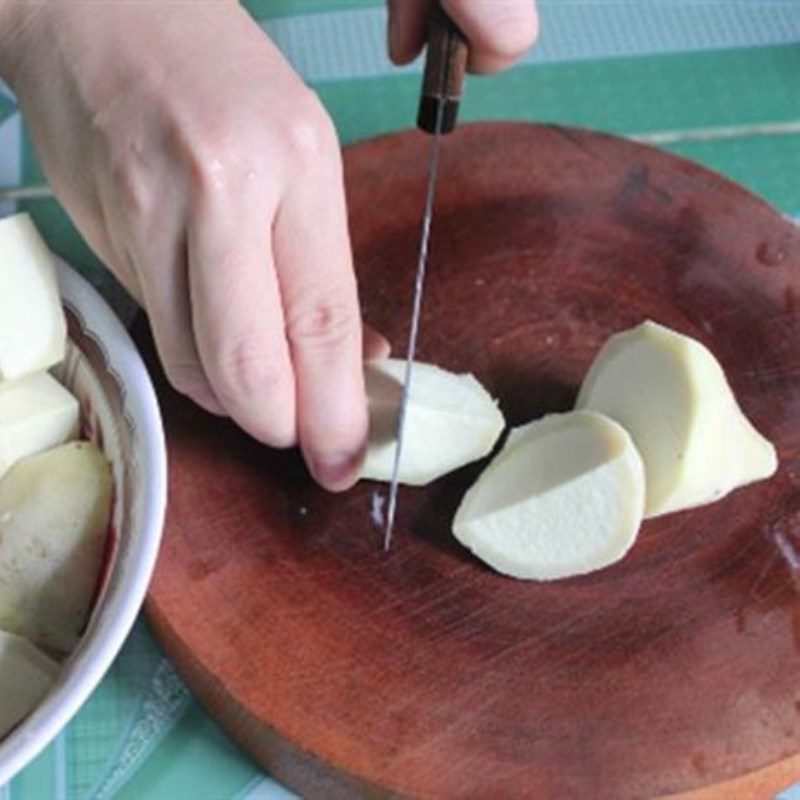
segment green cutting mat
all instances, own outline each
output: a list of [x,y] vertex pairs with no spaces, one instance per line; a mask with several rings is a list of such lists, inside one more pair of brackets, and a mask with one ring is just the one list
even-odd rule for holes
[[[656,142],[735,178],[788,214],[800,217],[800,4],[791,0],[695,0],[542,0],[542,44],[526,62],[504,77],[470,80],[464,111],[465,119],[506,118],[550,121],[594,127]],[[9,786],[0,789],[0,800],[87,800],[91,798],[226,800],[264,800],[292,796],[260,772],[198,707],[140,622],[102,686],[59,739]],[[384,56],[383,12],[377,0],[251,0],[249,7],[325,101],[345,143],[408,126],[414,118],[419,83],[418,66],[395,71]],[[53,247],[87,275],[122,309],[119,293],[54,201],[28,204]],[[0,95],[0,184],[36,183],[42,178],[24,138],[13,100]],[[800,799],[800,790],[780,796]]]

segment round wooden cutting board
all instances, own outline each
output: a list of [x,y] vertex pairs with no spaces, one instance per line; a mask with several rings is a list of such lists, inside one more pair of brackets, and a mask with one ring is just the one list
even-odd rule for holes
[[[492,573],[456,543],[449,531],[454,509],[482,465],[467,468],[424,489],[402,490],[396,546],[385,556],[370,512],[374,483],[335,497],[315,488],[295,453],[273,453],[164,390],[171,482],[166,537],[147,607],[157,635],[200,700],[257,760],[301,794],[312,797],[401,796],[449,798],[641,798],[715,787],[696,797],[762,797],[800,777],[800,605],[788,564],[800,556],[800,234],[793,224],[736,185],[687,161],[605,135],[555,127],[490,123],[462,128],[444,146],[419,355],[448,369],[474,372],[497,398],[511,425],[570,406],[589,363],[609,333],[653,319],[704,341],[720,359],[748,417],[778,445],[782,465],[776,478],[741,490],[716,505],[647,522],[631,554],[622,563],[590,576],[548,584],[519,582]],[[353,240],[366,317],[402,352],[408,329],[429,139],[414,131],[355,145],[344,155]]]

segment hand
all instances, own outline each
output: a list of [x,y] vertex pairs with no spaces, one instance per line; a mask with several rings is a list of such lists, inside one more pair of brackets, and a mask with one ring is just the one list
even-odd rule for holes
[[[443,8],[460,28],[470,43],[470,68],[473,72],[487,74],[498,72],[508,67],[532,46],[538,36],[538,19],[534,0],[441,0]],[[409,63],[419,54],[426,40],[427,19],[432,0],[388,0],[389,12],[389,50],[392,60],[398,64]]]
[[[343,490],[356,479],[367,430],[359,307],[350,251],[339,148],[334,127],[318,101],[246,12],[227,0],[199,3],[102,3],[73,0],[36,4],[7,0],[0,6],[4,36],[0,69],[16,91],[44,171],[56,195],[90,245],[148,312],[162,363],[173,386],[213,413],[229,415],[253,437],[276,448],[300,444],[314,477],[328,489]],[[371,355],[386,353],[386,343],[372,333],[365,344]]]

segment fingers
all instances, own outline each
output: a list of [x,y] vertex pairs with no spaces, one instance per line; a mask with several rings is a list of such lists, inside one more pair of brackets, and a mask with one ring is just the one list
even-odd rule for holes
[[363,371],[362,335],[356,284],[353,272],[338,145],[330,121],[314,112],[294,138],[299,172],[281,205],[275,225],[274,246],[297,389],[298,437],[307,462],[316,479],[325,487],[336,492],[348,488],[358,476],[367,433],[367,418]]
[[420,52],[425,42],[427,23],[431,0],[388,0],[388,49],[391,60],[398,65],[406,64],[412,61]]
[[188,244],[190,286],[194,332],[201,363],[215,395],[226,412],[250,435],[269,446],[287,447],[296,443],[295,386],[284,329],[284,320],[270,243],[272,207],[262,198],[248,197],[241,191],[232,200],[226,191],[210,190],[195,200],[189,225]]
[[181,237],[176,239],[173,244],[162,249],[155,248],[133,254],[139,271],[145,278],[140,281],[142,298],[147,309],[156,346],[167,377],[173,387],[190,398],[207,411],[214,414],[224,414],[224,409],[208,382],[201,366],[198,352],[194,339],[188,287],[185,240]]
[[135,300],[146,308],[158,354],[168,380],[175,389],[190,398],[209,413],[223,415],[224,410],[210,386],[202,369],[192,330],[192,314],[189,300],[183,202],[176,194],[178,187],[174,182],[161,189],[160,198],[173,213],[154,216],[141,193],[132,191],[131,173],[119,170],[111,182],[98,175],[93,186],[97,202],[92,214],[78,215],[93,248]]
[[93,251],[119,282],[134,301],[141,306],[143,302],[143,292],[134,266],[126,256],[122,255],[123,249],[115,245],[113,232],[104,221],[104,214],[99,210],[94,217],[89,218],[72,212],[72,219],[74,224]]
[[[88,240],[96,254],[100,257],[131,297],[142,307],[144,300],[143,291],[136,265],[128,241],[129,228],[126,224],[129,218],[130,205],[122,203],[117,182],[109,182],[97,176],[95,180],[95,191],[99,201],[90,225],[96,229],[96,236]],[[150,235],[146,240],[153,241]]]
[[[460,28],[470,43],[470,71],[483,74],[492,74],[507,68],[533,45],[538,35],[538,17],[534,0],[441,0],[443,8]],[[393,62],[400,65],[410,62],[419,54],[426,40],[427,22],[432,0],[388,0],[389,22],[388,35],[389,53]]]
[[391,354],[391,346],[386,338],[370,326],[364,324],[363,331],[363,354],[364,360],[376,360],[386,358]]
[[485,74],[495,73],[508,67],[525,53],[534,43],[538,34],[538,18],[534,0],[442,0],[443,7],[462,31],[470,43],[470,69],[474,72]]

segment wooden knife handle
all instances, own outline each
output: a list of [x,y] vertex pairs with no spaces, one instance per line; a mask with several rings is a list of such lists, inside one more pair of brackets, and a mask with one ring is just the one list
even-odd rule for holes
[[428,42],[417,125],[421,130],[432,134],[436,132],[438,114],[442,114],[441,133],[448,134],[455,128],[463,89],[469,54],[468,42],[455,24],[436,1],[429,22]]

